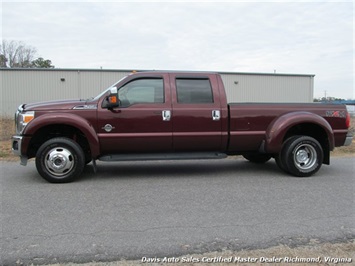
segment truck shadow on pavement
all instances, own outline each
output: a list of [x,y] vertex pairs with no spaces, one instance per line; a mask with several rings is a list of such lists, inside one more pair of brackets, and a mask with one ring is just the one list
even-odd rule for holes
[[224,176],[247,177],[251,178],[257,176],[273,178],[276,176],[281,177],[289,177],[286,173],[282,172],[277,166],[274,160],[271,160],[264,164],[255,164],[244,160],[236,159],[225,159],[221,160],[201,160],[187,161],[183,160],[175,161],[149,161],[127,162],[97,162],[97,172],[95,175],[92,163],[88,164],[83,173],[77,181],[83,181],[91,179],[104,179],[149,178],[182,178],[186,177],[201,178],[214,178],[220,176]]

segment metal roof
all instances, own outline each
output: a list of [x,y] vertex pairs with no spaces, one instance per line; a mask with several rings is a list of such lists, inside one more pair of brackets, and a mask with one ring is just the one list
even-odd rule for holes
[[215,71],[210,71],[188,70],[156,70],[154,69],[150,70],[144,69],[146,70],[138,69],[89,69],[81,68],[0,68],[0,71],[4,70],[5,71],[62,71],[85,72],[122,72],[134,72],[132,71],[141,72],[151,71],[158,72],[181,72],[204,73],[213,73],[237,75],[250,75],[273,76],[299,76],[314,77],[316,74],[305,74],[283,73],[272,73],[250,72],[237,72]]

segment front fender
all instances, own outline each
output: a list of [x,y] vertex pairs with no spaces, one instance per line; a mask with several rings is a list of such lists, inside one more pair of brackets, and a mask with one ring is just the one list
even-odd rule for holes
[[59,125],[57,124],[68,125],[74,127],[81,131],[86,137],[90,146],[92,157],[95,158],[100,155],[100,149],[98,137],[95,130],[91,124],[85,119],[77,115],[68,113],[48,113],[37,117],[28,124],[25,129],[23,133],[25,135],[33,135],[41,128],[45,126],[52,125]]
[[284,139],[289,129],[297,125],[302,124],[313,124],[321,127],[326,133],[328,138],[330,151],[334,148],[334,137],[332,129],[329,123],[322,117],[314,113],[302,111],[300,112],[294,112],[288,113],[276,118],[269,126],[266,131],[265,150],[268,153],[273,153],[275,154],[280,152]]

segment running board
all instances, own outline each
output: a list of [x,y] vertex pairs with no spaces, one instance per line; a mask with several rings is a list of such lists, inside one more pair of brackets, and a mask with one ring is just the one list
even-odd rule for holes
[[178,160],[201,159],[222,159],[227,157],[227,154],[223,153],[215,152],[195,152],[191,153],[157,153],[135,154],[115,154],[102,156],[97,159],[103,161],[136,161],[157,160]]

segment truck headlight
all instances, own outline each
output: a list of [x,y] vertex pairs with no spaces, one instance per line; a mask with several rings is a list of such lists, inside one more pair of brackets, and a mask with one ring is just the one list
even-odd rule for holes
[[16,133],[18,134],[22,134],[23,131],[28,123],[29,123],[33,120],[35,116],[35,112],[33,111],[24,112],[18,111],[15,116],[16,118]]

